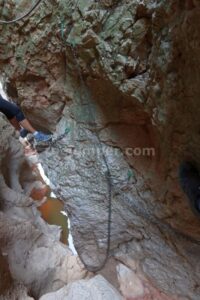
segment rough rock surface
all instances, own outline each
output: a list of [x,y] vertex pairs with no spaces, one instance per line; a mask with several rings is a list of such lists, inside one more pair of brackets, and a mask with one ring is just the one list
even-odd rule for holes
[[[43,162],[56,194],[64,200],[71,220],[72,230],[76,248],[81,258],[87,266],[100,264],[105,256],[107,236],[107,210],[108,196],[107,163],[111,174],[113,204],[111,246],[116,257],[133,271],[141,275],[144,285],[147,280],[156,290],[169,295],[170,299],[188,299],[197,300],[200,296],[200,221],[192,213],[185,197],[180,189],[177,177],[178,163],[187,158],[199,161],[199,100],[200,94],[199,57],[200,3],[195,0],[145,0],[101,1],[83,0],[77,1],[45,1],[31,18],[14,26],[0,27],[0,69],[9,80],[8,91],[22,107],[34,124],[47,130],[57,130],[58,135],[68,127],[71,133],[51,149],[42,154]],[[149,299],[144,288],[141,299]],[[138,291],[131,299],[138,299]],[[162,294],[155,299],[165,299]]]
[[56,300],[54,299],[61,300],[65,299],[68,300],[75,300],[79,299],[86,300],[90,299],[93,300],[111,300],[109,299],[117,300],[122,300],[122,296],[100,275],[99,275],[89,280],[83,280],[77,281],[66,286],[56,292],[47,294],[40,298],[40,300]]
[[27,292],[36,299],[43,294],[54,291],[64,286],[69,283],[86,277],[88,273],[78,258],[72,254],[68,247],[59,242],[59,228],[53,225],[49,225],[42,220],[34,202],[28,195],[26,191],[31,190],[27,187],[33,186],[34,181],[34,177],[23,153],[23,149],[17,138],[15,130],[8,123],[0,114],[0,139],[1,143],[0,152],[0,202],[1,206],[0,219],[0,260],[1,264],[0,273],[0,299],[5,300],[17,299],[22,300],[34,299],[28,296]]

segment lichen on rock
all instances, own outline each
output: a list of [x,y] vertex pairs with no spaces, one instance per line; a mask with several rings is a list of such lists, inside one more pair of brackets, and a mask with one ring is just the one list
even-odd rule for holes
[[200,95],[199,74],[199,2],[194,0],[174,1],[139,0],[107,1],[59,1],[53,0],[48,3],[44,1],[35,13],[29,19],[14,26],[0,26],[0,69],[4,74],[5,80],[9,80],[7,94],[14,92],[16,99],[35,126],[44,130],[49,130],[58,135],[63,133],[67,127],[71,132],[53,147],[48,149],[40,156],[55,193],[65,202],[65,207],[70,217],[75,246],[85,266],[98,265],[104,260],[107,246],[108,198],[107,163],[110,171],[112,184],[112,205],[111,250],[115,258],[127,266],[140,287],[140,295],[137,289],[133,290],[132,299],[187,299],[197,300],[200,296],[199,281],[199,249],[200,223],[190,210],[187,200],[180,188],[178,180],[178,168],[181,161],[187,158],[199,161],[199,115],[198,101]]

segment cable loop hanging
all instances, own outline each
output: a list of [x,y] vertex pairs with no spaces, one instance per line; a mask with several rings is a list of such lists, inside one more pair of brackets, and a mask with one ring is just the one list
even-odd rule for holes
[[43,0],[38,0],[32,7],[29,11],[20,17],[17,18],[9,21],[4,20],[0,20],[0,25],[6,24],[9,25],[7,24],[12,24],[17,22],[25,18],[31,14],[39,5]]

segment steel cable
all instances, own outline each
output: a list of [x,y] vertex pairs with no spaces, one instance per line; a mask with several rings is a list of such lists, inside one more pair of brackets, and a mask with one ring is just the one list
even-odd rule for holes
[[25,18],[31,14],[39,5],[43,0],[38,0],[32,7],[29,11],[20,17],[17,18],[9,21],[4,20],[0,20],[0,24],[12,24],[17,22]]

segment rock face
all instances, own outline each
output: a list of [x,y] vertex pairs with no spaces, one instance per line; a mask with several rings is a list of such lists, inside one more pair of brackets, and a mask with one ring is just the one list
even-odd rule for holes
[[23,153],[22,147],[18,141],[14,130],[0,114],[0,139],[1,143],[0,152],[0,201],[1,205],[0,220],[0,260],[1,264],[0,277],[0,299],[4,300],[17,299],[24,300],[33,299],[28,296],[27,292],[37,299],[43,294],[54,291],[69,283],[86,277],[88,273],[84,268],[78,257],[72,254],[68,247],[59,242],[59,228],[53,225],[49,225],[42,220],[34,202],[28,195],[28,189],[34,182],[34,177]]
[[[69,134],[53,147],[45,151],[41,157],[55,193],[65,201],[66,209],[70,217],[75,245],[81,259],[87,266],[98,266],[104,261],[106,251],[109,191],[111,186],[112,194],[112,214],[111,247],[116,258],[125,264],[140,278],[140,294],[136,286],[132,291],[132,299],[151,299],[151,290],[158,291],[154,299],[199,299],[200,295],[199,279],[200,275],[199,251],[200,247],[200,221],[192,213],[185,197],[180,189],[177,176],[179,163],[185,159],[193,159],[198,162],[200,158],[199,144],[199,111],[198,100],[200,96],[199,55],[200,6],[198,1],[191,0],[95,1],[90,0],[70,1],[60,1],[53,0],[41,4],[36,13],[29,19],[14,26],[0,26],[0,67],[6,80],[10,79],[7,85],[9,95],[14,96],[35,126],[61,134],[66,128],[70,130]],[[146,282],[153,288],[144,289]]]
[[50,293],[43,296],[40,300],[53,300],[55,299],[60,300],[64,299],[69,300],[74,300],[81,299],[85,300],[89,299],[94,300],[98,299],[99,300],[109,300],[111,299],[122,300],[122,299],[121,295],[101,276],[99,275],[89,280],[81,280],[71,284],[61,289],[54,293]]

